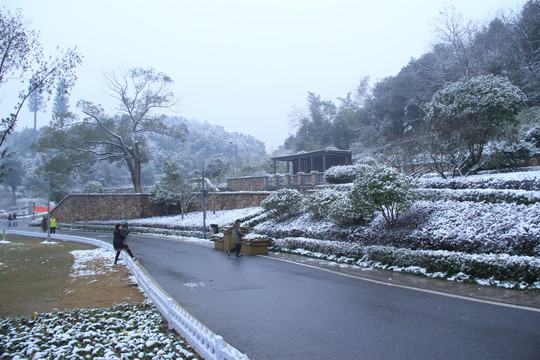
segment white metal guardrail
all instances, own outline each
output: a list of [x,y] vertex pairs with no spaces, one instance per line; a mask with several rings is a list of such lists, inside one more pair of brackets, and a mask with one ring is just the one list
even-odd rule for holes
[[[163,316],[168,322],[169,328],[174,329],[196,350],[198,354],[206,359],[225,360],[250,360],[247,356],[239,351],[224,340],[222,336],[216,334],[190,314],[173,299],[156,283],[152,279],[142,266],[139,265],[123,252],[122,257],[131,271],[140,287],[155,305]],[[114,251],[112,244],[96,239],[70,235],[56,234],[52,234],[51,239],[56,240],[77,242],[109,250]],[[7,230],[6,234],[15,234],[34,237],[47,238],[47,234],[33,232],[14,230]]]

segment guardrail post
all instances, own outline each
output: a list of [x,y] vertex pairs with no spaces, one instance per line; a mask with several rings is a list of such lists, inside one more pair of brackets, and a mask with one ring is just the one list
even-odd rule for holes
[[168,316],[167,320],[168,324],[168,329],[170,330],[174,329],[173,322],[174,321],[176,321],[173,318],[173,313],[174,303],[172,299],[170,297],[168,300],[168,310],[167,308]]
[[214,338],[215,358],[217,360],[222,360],[226,359],[224,351],[225,349],[223,337],[216,335]]

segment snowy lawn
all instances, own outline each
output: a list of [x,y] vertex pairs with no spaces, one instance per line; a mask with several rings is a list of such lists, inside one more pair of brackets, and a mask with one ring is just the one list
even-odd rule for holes
[[109,308],[89,309],[77,309],[47,313],[35,313],[33,317],[0,318],[0,348],[2,352],[0,358],[5,359],[128,359],[198,359],[185,341],[172,333],[166,333],[161,315],[155,307],[147,302],[133,304],[123,304]]
[[[33,317],[24,317],[0,318],[0,359],[91,359],[198,359],[191,348],[184,339],[167,331],[161,313],[148,301],[130,304],[126,303],[110,307],[91,309],[75,309],[60,311],[55,310],[51,313],[41,313],[35,312]],[[70,274],[71,278],[85,278],[108,274],[112,271],[118,271],[118,265],[113,267],[114,252],[102,249],[74,250],[69,252],[75,257]],[[41,243],[53,246],[60,243],[52,241]],[[97,262],[103,265],[98,267],[89,266]],[[12,244],[7,240],[3,244]]]

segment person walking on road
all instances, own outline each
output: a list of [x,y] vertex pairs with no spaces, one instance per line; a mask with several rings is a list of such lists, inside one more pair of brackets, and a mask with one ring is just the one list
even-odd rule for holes
[[238,257],[243,256],[240,253],[242,242],[242,238],[246,235],[244,234],[243,234],[240,228],[241,221],[240,220],[236,220],[233,226],[232,235],[232,241],[235,246],[234,248],[227,250],[227,255],[230,257],[231,252],[235,251],[236,257]]
[[120,254],[122,250],[126,250],[132,259],[135,261],[138,260],[134,256],[128,245],[127,240],[127,233],[124,231],[121,222],[115,226],[113,234],[113,246],[116,252],[116,256],[115,259],[114,264],[117,264]]

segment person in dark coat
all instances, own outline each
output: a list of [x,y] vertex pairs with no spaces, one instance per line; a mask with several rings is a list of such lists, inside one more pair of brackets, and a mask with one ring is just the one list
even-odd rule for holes
[[130,256],[134,260],[138,260],[134,256],[128,245],[127,240],[127,233],[124,231],[121,222],[115,226],[113,234],[113,246],[116,252],[116,256],[115,259],[114,264],[117,264],[120,254],[122,250],[126,250]]
[[241,221],[240,220],[236,220],[233,226],[232,235],[232,241],[235,246],[234,248],[227,250],[227,254],[230,258],[231,251],[236,253],[236,257],[239,257],[243,255],[240,252],[242,244],[242,239],[245,235],[242,232],[240,228]]
[[47,218],[44,214],[41,224],[41,228],[43,232],[47,232],[48,228],[48,223]]

